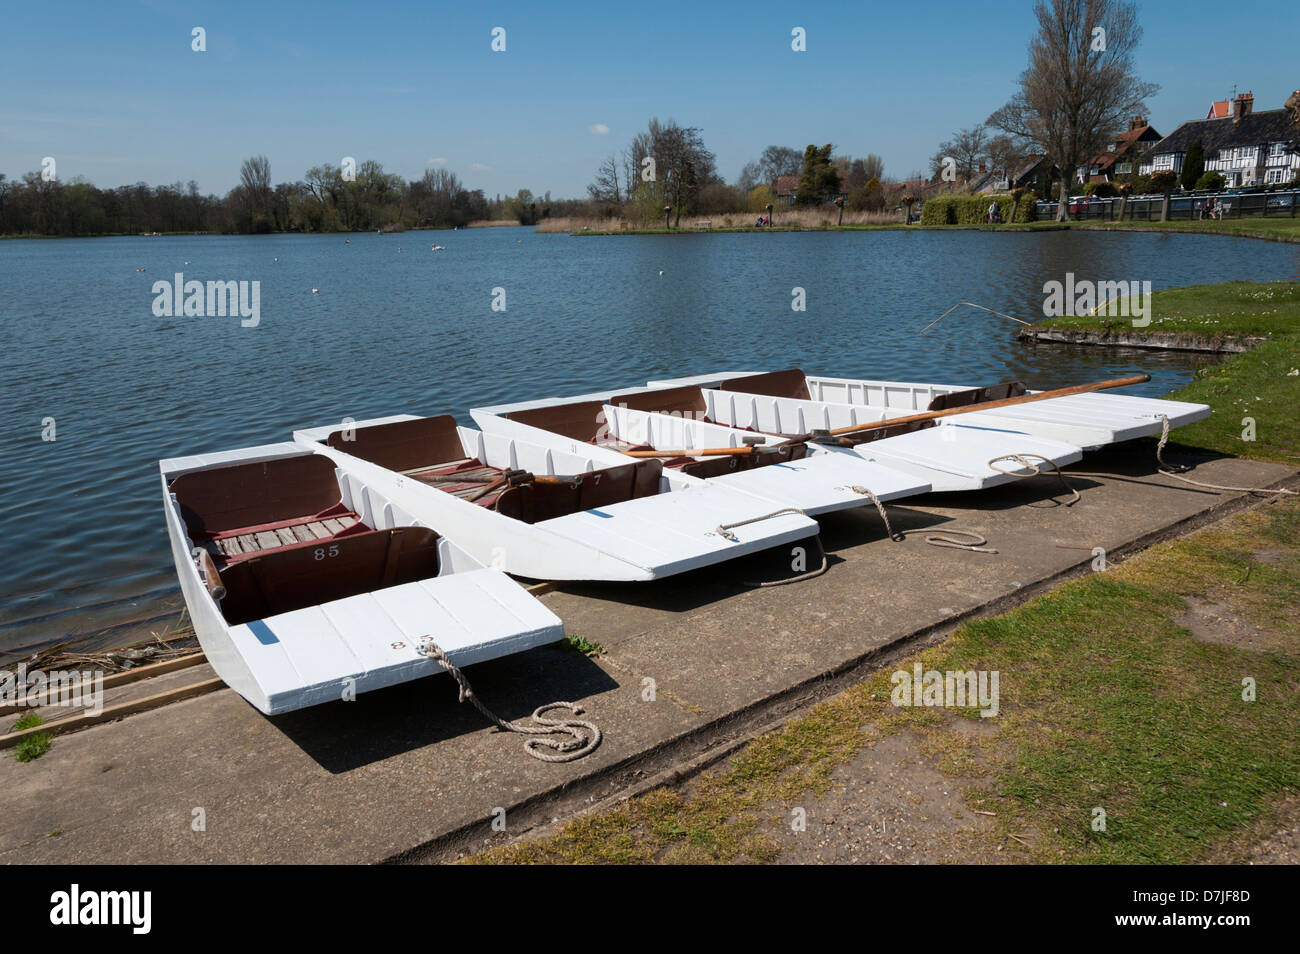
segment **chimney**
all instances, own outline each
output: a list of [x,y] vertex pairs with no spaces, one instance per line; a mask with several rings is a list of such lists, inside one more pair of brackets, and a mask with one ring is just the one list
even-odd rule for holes
[[987,165],[985,160],[981,160],[979,163],[978,170],[980,174],[985,174],[987,171]]
[[1234,101],[1233,112],[1234,123],[1238,122],[1246,116],[1251,114],[1253,106],[1253,92],[1246,92],[1248,93],[1238,95]]
[[1130,120],[1129,131],[1131,132],[1141,128],[1146,125],[1146,119],[1142,116],[1135,116]]

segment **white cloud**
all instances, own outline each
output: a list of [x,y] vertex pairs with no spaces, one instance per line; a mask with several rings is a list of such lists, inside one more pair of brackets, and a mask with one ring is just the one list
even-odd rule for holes
[[485,171],[490,169],[490,166],[482,163],[475,162],[471,164],[471,169],[477,171]]
[[432,165],[443,165],[447,164],[447,159],[443,157],[433,157],[428,160],[427,164]]
[[588,127],[589,132],[594,135],[608,135],[610,132],[610,128],[606,125],[602,123],[595,123]]

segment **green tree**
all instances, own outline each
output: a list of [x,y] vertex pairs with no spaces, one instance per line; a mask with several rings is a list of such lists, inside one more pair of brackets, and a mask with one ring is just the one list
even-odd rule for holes
[[827,144],[819,148],[811,144],[806,147],[804,154],[804,164],[795,202],[800,205],[819,205],[827,197],[840,192],[840,173],[831,163],[832,144]]
[[1202,141],[1198,137],[1189,147],[1182,166],[1180,180],[1184,189],[1189,190],[1196,188],[1196,184],[1205,172],[1204,154]]

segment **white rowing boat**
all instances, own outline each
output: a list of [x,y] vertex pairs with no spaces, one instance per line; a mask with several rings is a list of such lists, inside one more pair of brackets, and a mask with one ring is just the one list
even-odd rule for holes
[[[753,402],[748,406],[730,400],[731,395],[699,384],[695,379],[679,379],[620,391],[471,410],[483,430],[539,439],[537,424],[554,432],[556,425],[535,414],[540,407],[579,406],[598,400],[612,428],[626,427],[633,441],[644,438],[645,415],[658,420],[653,446],[689,449],[739,445],[759,434],[768,445],[801,444],[807,462],[805,473],[789,473],[780,485],[762,483],[759,469],[732,477],[737,484],[789,505],[794,498],[819,498],[801,508],[813,513],[859,505],[868,500],[853,487],[872,489],[882,500],[924,491],[926,485],[935,491],[963,491],[995,486],[1033,473],[1008,456],[1015,455],[1060,467],[1081,459],[1082,450],[1077,446],[1012,430],[943,422],[918,424],[862,435],[853,446],[830,446],[794,439],[813,431],[852,422],[855,411],[784,400]],[[714,379],[702,376],[698,382],[709,385]],[[844,468],[851,466],[862,468],[849,475]],[[662,437],[676,428],[671,440]]]
[[458,426],[452,417],[395,416],[294,432],[295,442],[315,448],[378,487],[407,512],[431,525],[484,563],[519,576],[547,580],[640,581],[657,579],[817,536],[817,522],[791,510],[776,512],[768,500],[683,477],[654,460],[633,461],[586,446],[569,450],[532,441]]
[[433,639],[459,667],[529,649],[564,637],[562,622],[502,571],[486,567],[429,523],[418,520],[360,475],[299,444],[283,443],[160,461],[167,528],[180,584],[198,640],[217,675],[262,712],[277,714],[438,673],[442,668],[419,650]]
[[[611,464],[626,463],[632,453],[681,449],[687,453],[663,459],[664,470],[686,483],[737,491],[814,515],[861,506],[869,502],[868,488],[882,502],[930,491],[929,481],[897,469],[849,456],[811,452],[808,444],[716,425],[687,409],[675,406],[667,413],[659,413],[658,395],[646,388],[616,394],[611,392],[531,401],[470,410],[471,414],[485,431],[535,442],[566,452],[592,455]],[[753,447],[749,454],[691,454],[691,450]]]
[[[654,387],[697,385],[730,393],[732,403],[742,405],[737,411],[738,418],[785,413],[787,417],[801,410],[814,419],[859,422],[879,420],[957,406],[973,406],[1020,395],[1040,393],[1013,381],[978,387],[808,376],[796,369],[777,372],[734,372],[651,382]],[[1112,443],[1161,434],[1165,418],[1173,429],[1206,418],[1212,409],[1207,405],[1110,393],[1087,393],[963,414],[960,421],[966,426],[1011,429],[1093,450]],[[847,417],[815,405],[841,405],[855,410]],[[757,409],[757,398],[768,398],[768,407]]]

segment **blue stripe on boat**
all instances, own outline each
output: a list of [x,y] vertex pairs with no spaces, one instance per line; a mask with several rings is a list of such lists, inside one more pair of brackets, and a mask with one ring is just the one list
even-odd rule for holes
[[256,620],[246,623],[247,627],[263,645],[271,645],[279,642],[278,638],[264,621],[260,620]]

